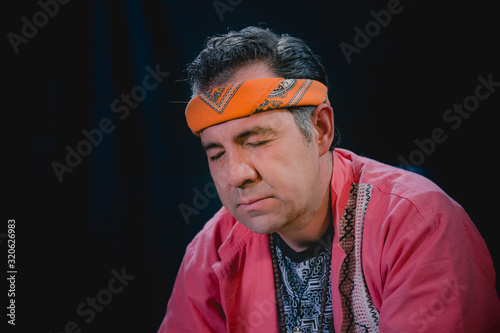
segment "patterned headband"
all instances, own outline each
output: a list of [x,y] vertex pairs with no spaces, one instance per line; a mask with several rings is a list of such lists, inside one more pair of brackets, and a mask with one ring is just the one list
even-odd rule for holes
[[194,134],[198,135],[205,128],[227,121],[238,118],[245,117],[257,112],[279,109],[295,106],[316,106],[322,103],[329,103],[327,93],[327,86],[315,80],[305,79],[263,78],[244,81],[212,89],[193,98],[188,104],[185,112],[188,125]]

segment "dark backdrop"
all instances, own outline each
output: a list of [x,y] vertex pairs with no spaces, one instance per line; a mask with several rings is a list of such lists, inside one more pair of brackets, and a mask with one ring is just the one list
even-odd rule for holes
[[[500,82],[498,35],[499,23],[493,3],[402,1],[382,26],[369,22],[395,1],[252,1],[248,0],[132,1],[42,1],[7,2],[3,10],[4,120],[3,188],[1,258],[6,256],[7,219],[16,219],[16,330],[25,332],[28,327],[44,332],[80,331],[85,332],[155,332],[159,326],[186,246],[221,204],[215,196],[206,162],[197,137],[191,134],[185,123],[184,108],[190,94],[183,69],[196,56],[207,36],[258,24],[305,39],[323,59],[330,78],[330,96],[335,112],[336,124],[342,134],[342,148],[397,166],[402,155],[419,172],[432,179],[467,210],[490,248],[497,268],[500,257],[496,230],[498,193],[496,189],[497,118],[500,91],[491,92],[466,118],[443,120],[446,110],[474,95],[479,76]],[[429,144],[434,129],[440,128],[447,141]],[[339,45],[360,46],[347,60]],[[370,39],[355,36],[356,29],[369,29]],[[415,140],[426,143],[422,155]],[[2,296],[2,308],[8,305],[8,296]],[[7,272],[6,260],[2,259],[2,269]]]

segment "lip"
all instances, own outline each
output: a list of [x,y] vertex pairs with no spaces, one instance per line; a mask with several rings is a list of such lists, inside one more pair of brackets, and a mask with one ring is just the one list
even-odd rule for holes
[[263,205],[267,200],[268,199],[272,198],[269,196],[270,197],[266,197],[251,199],[243,201],[237,204],[238,207],[245,209],[256,209]]

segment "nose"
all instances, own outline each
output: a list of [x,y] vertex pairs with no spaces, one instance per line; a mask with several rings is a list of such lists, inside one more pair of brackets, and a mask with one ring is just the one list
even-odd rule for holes
[[231,186],[241,188],[245,187],[246,185],[254,182],[258,178],[258,174],[252,163],[244,153],[245,152],[238,152],[234,151],[229,154],[228,167],[228,181]]

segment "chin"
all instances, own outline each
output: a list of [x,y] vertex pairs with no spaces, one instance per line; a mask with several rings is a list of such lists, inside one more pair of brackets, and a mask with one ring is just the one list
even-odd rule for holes
[[279,226],[268,221],[266,221],[262,219],[251,219],[250,221],[246,220],[239,220],[240,222],[253,232],[259,234],[267,234],[275,232],[279,229]]

